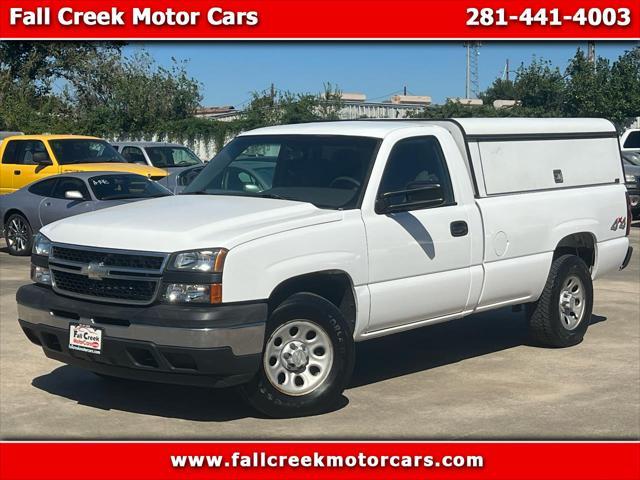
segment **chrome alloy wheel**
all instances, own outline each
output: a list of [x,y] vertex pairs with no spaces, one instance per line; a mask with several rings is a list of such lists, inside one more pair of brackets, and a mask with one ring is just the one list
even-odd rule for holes
[[313,392],[325,381],[331,370],[333,363],[333,346],[329,336],[322,327],[308,320],[292,320],[278,327],[271,335],[266,344],[263,362],[266,375],[270,383],[278,390],[286,395],[299,396]]
[[6,230],[6,236],[8,244],[14,251],[23,251],[29,243],[29,228],[25,222],[21,217],[17,216],[8,223]]
[[576,276],[570,276],[564,283],[560,293],[559,304],[559,310],[561,322],[564,328],[568,330],[573,330],[579,325],[583,318],[585,305],[585,291],[581,280]]

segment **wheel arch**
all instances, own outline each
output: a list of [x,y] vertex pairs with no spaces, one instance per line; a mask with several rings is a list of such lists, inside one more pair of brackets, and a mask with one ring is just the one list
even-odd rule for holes
[[333,304],[340,310],[353,332],[355,328],[357,315],[357,303],[353,280],[349,274],[342,270],[324,270],[297,275],[284,280],[273,289],[268,297],[269,314],[288,297],[296,293],[307,292],[317,294]]
[[589,231],[582,231],[569,234],[560,239],[557,243],[553,253],[553,257],[552,261],[563,255],[568,254],[574,255],[582,259],[590,270],[593,271],[597,263],[597,240],[595,235]]
[[9,209],[5,213],[2,220],[4,226],[10,217],[10,216],[14,214],[18,214],[22,216],[28,222],[31,227],[33,225],[32,224],[26,214],[18,208],[13,207]]

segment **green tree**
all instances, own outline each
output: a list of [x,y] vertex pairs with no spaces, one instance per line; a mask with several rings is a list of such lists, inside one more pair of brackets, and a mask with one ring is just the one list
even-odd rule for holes
[[515,87],[514,82],[510,80],[506,80],[499,78],[497,78],[488,89],[480,94],[479,98],[482,99],[485,105],[492,105],[495,100],[517,100],[517,93]]
[[526,109],[533,109],[538,112],[541,116],[561,116],[564,97],[565,85],[563,75],[557,67],[553,67],[550,61],[534,58],[531,63],[526,66],[524,64],[519,67],[514,85],[516,99],[521,101],[522,107]]

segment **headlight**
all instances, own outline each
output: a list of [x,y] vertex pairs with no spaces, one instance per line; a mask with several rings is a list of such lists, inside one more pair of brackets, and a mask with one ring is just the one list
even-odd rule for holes
[[51,241],[47,237],[40,233],[38,233],[34,240],[32,251],[33,254],[43,256],[49,256],[51,249]]
[[630,174],[625,174],[625,182],[628,183],[634,183],[636,182],[636,178],[634,175]]
[[50,270],[47,268],[34,265],[31,265],[31,278],[33,282],[46,285],[52,285],[51,276]]
[[217,304],[221,302],[221,284],[182,284],[173,283],[165,285],[163,297],[164,303],[177,304],[191,303],[204,304]]
[[169,270],[188,271],[211,273],[218,273],[222,272],[227,249],[213,249],[183,252],[177,253],[172,256],[169,266]]

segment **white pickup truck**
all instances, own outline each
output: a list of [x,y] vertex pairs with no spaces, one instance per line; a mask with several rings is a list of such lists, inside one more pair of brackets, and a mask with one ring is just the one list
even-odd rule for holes
[[27,337],[49,357],[110,377],[213,386],[239,385],[249,402],[264,413],[276,417],[316,414],[332,407],[348,384],[354,361],[354,343],[510,305],[526,305],[532,337],[541,345],[564,347],[580,343],[589,325],[593,302],[592,280],[625,267],[630,260],[628,205],[616,128],[608,121],[596,119],[464,119],[433,121],[348,121],[270,127],[244,133],[228,144],[180,196],[154,199],[77,216],[45,226],[36,238],[32,258],[32,283],[17,292],[19,321]]

